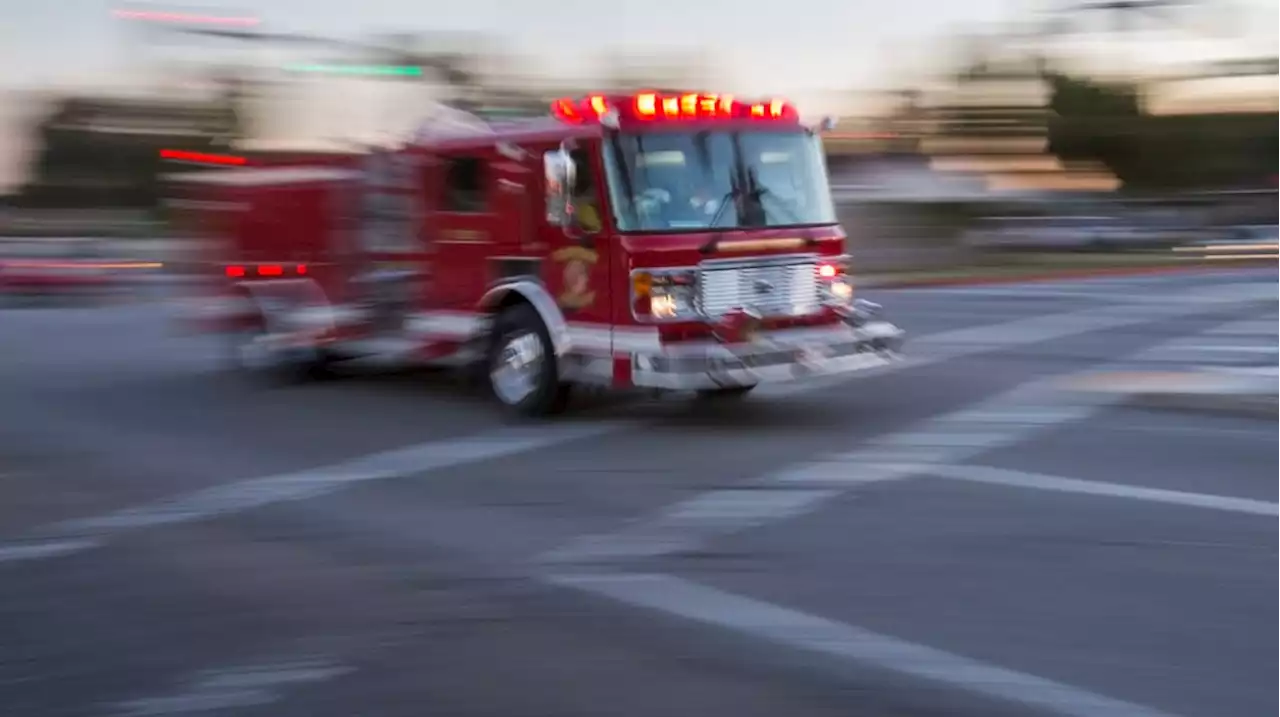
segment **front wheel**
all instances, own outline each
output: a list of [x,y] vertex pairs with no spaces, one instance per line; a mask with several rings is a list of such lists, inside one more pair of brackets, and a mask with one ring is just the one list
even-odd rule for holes
[[488,380],[493,395],[507,408],[519,414],[532,417],[554,414],[563,410],[568,403],[569,385],[559,381],[556,359],[548,330],[533,306],[520,304],[502,311],[496,322],[488,360]]

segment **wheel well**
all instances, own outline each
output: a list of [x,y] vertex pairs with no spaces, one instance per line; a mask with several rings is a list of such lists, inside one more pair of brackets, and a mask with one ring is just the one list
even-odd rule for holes
[[517,291],[508,291],[493,308],[492,314],[496,316],[512,307],[522,304],[530,304],[527,298]]
[[484,330],[476,336],[485,351],[490,351],[497,339],[496,325],[498,318],[505,312],[521,304],[533,306],[530,301],[518,291],[508,291],[496,302],[489,306],[487,312],[489,320]]

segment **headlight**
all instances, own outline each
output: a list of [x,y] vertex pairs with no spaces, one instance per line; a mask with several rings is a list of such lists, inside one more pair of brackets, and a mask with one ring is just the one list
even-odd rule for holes
[[842,277],[830,282],[827,286],[827,292],[831,300],[836,303],[845,304],[852,302],[854,292],[852,284],[846,278]]
[[632,276],[632,304],[634,316],[640,320],[672,321],[693,319],[699,315],[696,306],[696,274],[694,270],[683,269],[665,270],[645,270],[634,272]]
[[854,291],[852,280],[846,274],[843,262],[832,261],[819,264],[817,270],[818,280],[820,284],[824,302],[830,305],[847,306],[853,301]]

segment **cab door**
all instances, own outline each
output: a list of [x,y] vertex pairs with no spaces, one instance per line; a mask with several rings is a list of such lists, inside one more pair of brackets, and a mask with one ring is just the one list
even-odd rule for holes
[[[537,234],[547,258],[542,270],[543,281],[572,327],[606,329],[611,325],[612,288],[609,280],[612,249],[609,231],[610,225],[601,178],[604,176],[597,143],[585,144],[573,152],[577,187],[558,187],[552,170],[558,146],[540,146],[538,159],[541,169],[536,178],[539,191]],[[591,225],[566,232],[560,224],[569,197],[580,207],[589,204],[597,220]],[[607,338],[589,341],[582,339],[574,344],[604,354],[612,350]],[[586,210],[578,208],[579,217],[588,219]]]

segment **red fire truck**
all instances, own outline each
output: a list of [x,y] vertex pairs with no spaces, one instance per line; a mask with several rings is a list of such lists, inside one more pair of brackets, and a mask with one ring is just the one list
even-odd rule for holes
[[229,336],[235,366],[275,376],[323,376],[339,361],[375,356],[405,361],[482,366],[497,400],[521,414],[536,415],[558,411],[576,383],[696,392],[707,396],[740,397],[762,383],[866,370],[896,362],[903,335],[869,302],[855,299],[845,241],[831,201],[818,128],[805,125],[785,101],[745,102],[726,95],[644,92],[556,101],[549,117],[492,123],[465,114],[434,119],[410,143],[349,159],[240,167],[175,176],[174,203],[196,213],[207,244],[212,293],[202,298],[201,323]]

